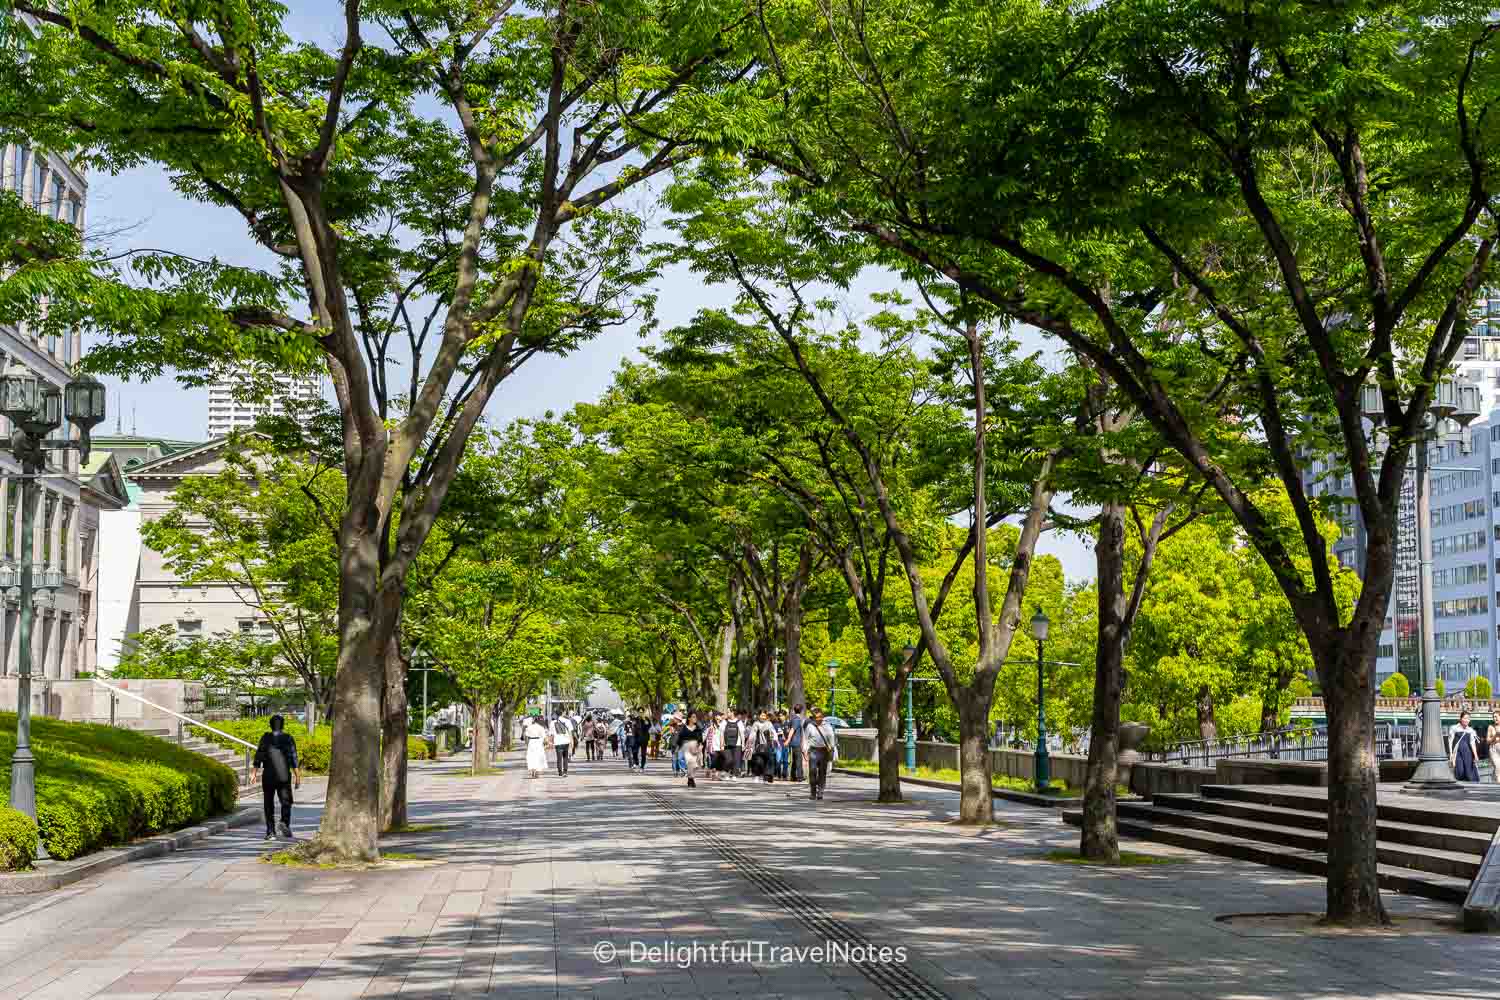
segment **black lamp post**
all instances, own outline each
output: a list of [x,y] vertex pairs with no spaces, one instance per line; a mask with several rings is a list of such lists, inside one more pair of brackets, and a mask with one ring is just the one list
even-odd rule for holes
[[1037,687],[1038,709],[1038,732],[1034,766],[1036,787],[1039,792],[1045,792],[1050,784],[1050,763],[1048,754],[1045,711],[1045,701],[1043,652],[1050,622],[1039,606],[1036,612],[1030,621],[1031,634],[1037,643]]
[[[78,450],[86,462],[90,451],[90,431],[105,419],[105,387],[88,375],[71,380],[62,391],[42,381],[35,373],[13,362],[0,379],[0,412],[13,426],[9,449],[22,468],[22,507],[21,556],[19,568],[7,565],[0,569],[0,587],[19,600],[18,651],[17,740],[12,759],[10,806],[36,820],[35,764],[30,745],[33,601],[35,589],[45,601],[63,584],[63,571],[42,566],[39,578],[32,560],[37,479],[44,474],[48,451]],[[61,425],[65,416],[79,431],[79,440],[53,439],[46,436]],[[44,842],[39,837],[37,859],[48,859]]]

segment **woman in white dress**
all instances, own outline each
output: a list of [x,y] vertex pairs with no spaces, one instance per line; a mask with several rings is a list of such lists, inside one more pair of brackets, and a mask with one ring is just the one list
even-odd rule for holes
[[531,778],[538,778],[541,771],[547,768],[545,745],[547,731],[540,723],[536,716],[531,716],[523,733],[526,743],[526,751],[527,769]]
[[1486,740],[1489,758],[1492,766],[1493,778],[1496,783],[1500,783],[1500,720],[1496,720],[1488,727]]

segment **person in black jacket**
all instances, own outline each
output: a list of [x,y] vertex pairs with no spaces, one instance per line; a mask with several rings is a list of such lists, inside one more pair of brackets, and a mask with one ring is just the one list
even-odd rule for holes
[[[292,840],[291,822],[292,790],[300,786],[300,771],[294,738],[284,731],[284,718],[278,714],[269,719],[270,731],[262,735],[253,761],[256,780],[260,780],[263,788],[263,799],[267,841],[279,836]],[[280,824],[275,823],[275,807],[278,797],[280,802]]]
[[650,724],[643,714],[634,718],[633,725],[635,759],[632,764],[645,771],[647,748],[650,737]]

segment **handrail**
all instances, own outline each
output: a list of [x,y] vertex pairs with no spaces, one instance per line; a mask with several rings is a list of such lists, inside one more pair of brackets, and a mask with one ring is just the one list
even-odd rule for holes
[[258,749],[255,744],[217,729],[204,723],[161,706],[129,691],[107,683],[97,678],[93,678],[94,683],[116,694],[122,695],[155,709],[197,728],[203,729],[248,748],[252,751]]

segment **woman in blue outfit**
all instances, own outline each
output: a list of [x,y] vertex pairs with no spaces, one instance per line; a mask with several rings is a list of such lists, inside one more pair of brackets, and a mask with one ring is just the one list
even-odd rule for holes
[[1460,713],[1458,724],[1450,731],[1449,745],[1450,762],[1456,779],[1460,781],[1478,782],[1478,739],[1477,732],[1469,726],[1469,713],[1465,711]]

